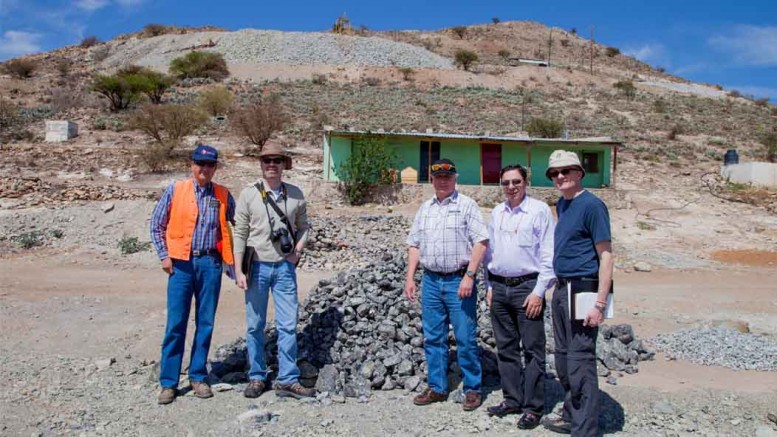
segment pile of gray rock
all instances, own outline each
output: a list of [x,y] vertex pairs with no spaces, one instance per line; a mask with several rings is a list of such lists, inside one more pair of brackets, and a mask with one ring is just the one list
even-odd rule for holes
[[721,366],[735,369],[769,371],[777,371],[777,342],[764,337],[720,326],[716,327],[686,329],[667,334],[658,335],[654,340],[656,347],[665,352],[670,359],[675,358],[686,359],[699,364]]
[[[301,381],[303,385],[314,386],[321,392],[341,393],[348,397],[367,397],[371,389],[389,390],[399,388],[410,391],[423,389],[426,369],[420,303],[408,301],[404,295],[404,279],[406,262],[403,256],[386,253],[374,261],[372,266],[339,273],[335,278],[321,280],[300,309],[298,336]],[[653,355],[635,335],[628,324],[601,328],[598,343],[598,354],[601,376],[610,376],[610,372],[635,373],[640,360],[651,359]],[[481,288],[478,317],[484,385],[497,386],[499,381],[494,339],[484,293]],[[223,382],[244,382],[246,366],[244,340],[240,340],[217,349],[212,373]],[[266,330],[266,351],[269,365],[277,371],[277,332],[271,327]],[[450,333],[449,378],[450,387],[457,387],[461,373],[455,358],[455,340]],[[550,315],[548,310],[545,321],[547,340],[547,367],[549,374],[555,375]]]

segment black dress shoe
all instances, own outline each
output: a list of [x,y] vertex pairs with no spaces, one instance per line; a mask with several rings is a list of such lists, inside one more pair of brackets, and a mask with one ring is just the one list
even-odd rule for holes
[[549,430],[557,433],[566,434],[571,434],[571,422],[561,419],[563,418],[559,418],[554,420],[548,420],[543,423],[544,427]]
[[489,415],[494,416],[503,417],[507,415],[516,414],[520,414],[522,410],[520,407],[516,407],[508,405],[504,400],[500,404],[486,408]]
[[518,428],[526,430],[530,430],[536,428],[540,423],[541,416],[535,414],[530,412],[525,412],[521,417],[517,423]]

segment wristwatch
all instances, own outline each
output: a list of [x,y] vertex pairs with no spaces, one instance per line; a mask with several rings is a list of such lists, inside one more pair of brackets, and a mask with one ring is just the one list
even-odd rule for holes
[[604,314],[606,310],[606,304],[601,302],[597,302],[594,306],[600,313]]
[[466,272],[466,276],[472,279],[474,279],[475,275],[475,272],[471,271],[472,270],[467,270]]

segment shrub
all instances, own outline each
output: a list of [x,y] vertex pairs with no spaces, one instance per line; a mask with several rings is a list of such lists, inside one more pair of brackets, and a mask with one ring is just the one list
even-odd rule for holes
[[351,155],[336,167],[335,171],[341,181],[341,187],[349,204],[354,205],[363,203],[371,190],[378,186],[393,183],[390,174],[395,157],[391,149],[387,148],[384,140],[368,136],[367,137],[355,140],[352,149]]
[[563,124],[561,120],[532,117],[526,124],[525,129],[529,135],[529,136],[539,138],[561,138],[563,134]]
[[742,97],[742,94],[737,90],[731,90],[728,94],[729,97],[736,98]]
[[653,110],[657,113],[666,113],[668,109],[668,104],[666,100],[660,97],[653,102]]
[[683,125],[675,124],[670,130],[667,135],[667,139],[670,140],[676,140],[678,135],[682,134],[684,131]]
[[14,238],[15,242],[25,249],[30,249],[34,247],[43,245],[44,244],[42,232],[35,230],[30,232],[24,233]]
[[460,49],[455,52],[454,57],[457,66],[459,66],[467,72],[473,64],[478,61],[478,57],[476,53],[472,51]]
[[577,34],[577,29],[574,27],[569,30],[569,32],[570,34],[575,35]]
[[498,24],[502,21],[501,20],[499,17],[493,17],[492,19],[492,23],[494,24]]
[[605,50],[605,52],[606,56],[611,58],[616,56],[620,54],[621,53],[619,49],[615,47],[607,47]]
[[227,114],[232,105],[234,98],[228,89],[222,86],[215,87],[209,88],[199,94],[198,103],[201,109],[212,116],[217,116]]
[[182,57],[172,60],[170,64],[170,72],[177,77],[181,79],[192,78],[209,78],[215,81],[219,81],[229,76],[229,72],[226,62],[220,53],[193,51]]
[[127,255],[149,250],[151,247],[151,242],[142,242],[136,237],[128,237],[126,236],[119,240],[118,245],[122,255]]
[[629,100],[633,100],[636,95],[636,88],[631,80],[624,80],[614,83],[613,87],[617,89]]
[[311,80],[313,84],[318,85],[323,85],[327,83],[327,79],[326,75],[322,74],[313,74]]
[[79,45],[83,48],[89,48],[101,43],[100,42],[99,39],[95,36],[88,36],[84,38],[83,38]]
[[408,67],[404,67],[399,69],[400,74],[402,74],[403,80],[407,81],[411,81],[413,78],[414,73],[415,75],[415,70],[412,68]]
[[164,93],[172,86],[174,81],[172,77],[149,69],[145,69],[137,74],[133,81],[138,90],[147,96],[150,102],[154,104],[160,104]]
[[207,121],[207,117],[202,111],[195,107],[187,105],[151,105],[147,104],[131,115],[129,123],[132,128],[142,131],[153,139],[169,153],[177,146],[184,137],[191,134],[201,125]]
[[110,110],[116,112],[128,108],[130,104],[137,100],[138,94],[140,90],[137,84],[129,82],[127,78],[117,75],[102,75],[98,74],[94,78],[91,90],[100,94],[109,100]]
[[381,80],[379,78],[375,77],[365,77],[364,82],[369,86],[378,86],[381,84]]
[[511,53],[509,50],[505,49],[500,49],[497,54],[504,60],[506,61],[510,57]]
[[453,33],[455,35],[460,39],[464,39],[467,33],[467,27],[465,26],[455,26],[450,28],[450,29]]
[[20,121],[19,113],[19,109],[17,105],[11,101],[0,96],[0,131],[5,131],[14,126]]
[[170,32],[170,28],[166,26],[159,24],[151,23],[144,26],[142,33],[144,37],[152,37],[162,35]]
[[287,122],[287,118],[279,101],[275,100],[267,102],[256,101],[248,106],[238,109],[233,116],[232,120],[233,126],[239,134],[247,138],[252,144],[257,145],[260,152],[267,141],[275,132],[281,130]]
[[68,76],[72,68],[72,63],[68,58],[63,58],[56,62],[56,68],[60,76],[64,78]]
[[18,58],[7,61],[3,64],[4,71],[10,75],[20,79],[25,79],[31,77],[38,66],[36,62],[31,59],[24,59]]
[[777,162],[777,130],[772,132],[768,132],[761,135],[760,141],[764,146],[767,160],[770,162]]
[[769,98],[767,97],[763,97],[765,98],[760,98],[755,100],[754,102],[756,106],[761,107],[767,107],[769,103]]

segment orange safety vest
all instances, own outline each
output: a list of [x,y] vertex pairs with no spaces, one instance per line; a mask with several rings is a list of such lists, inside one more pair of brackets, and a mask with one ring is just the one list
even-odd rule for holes
[[[166,235],[166,242],[170,258],[182,260],[190,260],[192,241],[198,215],[198,206],[194,190],[193,180],[188,179],[183,181],[177,181],[175,184],[169,212],[169,220]],[[227,219],[228,196],[230,192],[224,187],[213,183],[214,194],[219,203],[219,215],[221,234],[221,241],[217,242],[217,248],[221,254],[222,260],[230,265],[234,265],[232,235]]]

